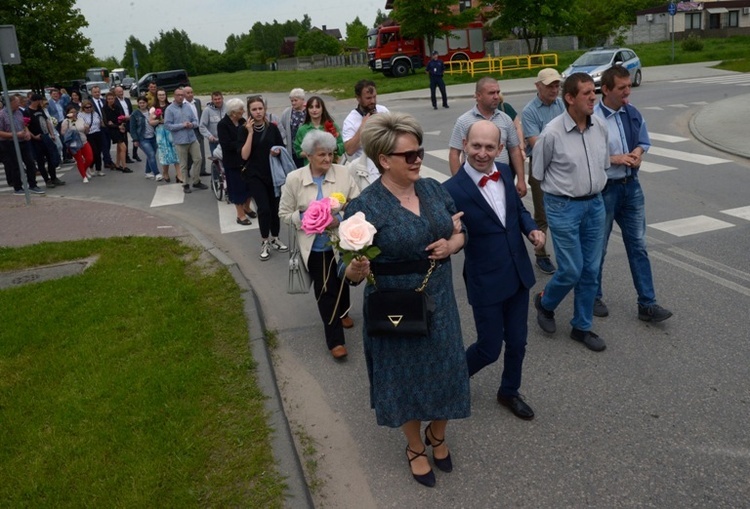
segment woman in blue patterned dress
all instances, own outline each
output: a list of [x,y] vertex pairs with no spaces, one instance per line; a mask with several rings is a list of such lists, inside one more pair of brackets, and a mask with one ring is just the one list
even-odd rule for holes
[[[381,113],[369,119],[361,135],[366,154],[378,167],[381,177],[349,204],[346,210],[347,218],[360,211],[377,230],[373,243],[383,251],[374,261],[355,260],[347,266],[345,275],[350,284],[360,283],[371,269],[378,288],[417,289],[429,270],[431,260],[437,262],[425,290],[435,303],[435,309],[430,318],[429,337],[368,337],[365,317],[364,347],[370,385],[371,406],[375,409],[378,424],[402,429],[408,441],[406,454],[414,479],[427,486],[433,486],[436,480],[426,455],[426,445],[432,446],[434,463],[440,470],[451,472],[453,463],[444,437],[448,420],[468,417],[470,413],[469,382],[458,311],[453,290],[450,256],[462,248],[465,240],[460,217],[451,198],[437,181],[419,176],[424,151],[421,147],[423,130],[411,115],[397,113]],[[368,284],[364,292],[365,304],[375,288]],[[424,432],[424,443],[420,434],[422,421],[430,421]]]

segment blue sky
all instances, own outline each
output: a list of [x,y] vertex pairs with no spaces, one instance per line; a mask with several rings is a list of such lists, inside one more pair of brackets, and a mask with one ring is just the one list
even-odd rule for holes
[[82,33],[91,40],[95,55],[100,58],[114,56],[119,59],[123,58],[125,40],[132,34],[146,45],[157,36],[160,30],[166,31],[176,28],[187,32],[192,41],[223,52],[225,39],[231,34],[246,33],[255,22],[270,23],[275,19],[281,23],[291,19],[301,20],[306,12],[315,26],[325,25],[329,28],[339,28],[345,37],[345,26],[359,16],[361,21],[371,27],[378,9],[384,10],[385,0],[220,0],[121,0],[117,2],[103,2],[99,0],[77,0],[76,5],[87,19],[89,26],[82,29]]

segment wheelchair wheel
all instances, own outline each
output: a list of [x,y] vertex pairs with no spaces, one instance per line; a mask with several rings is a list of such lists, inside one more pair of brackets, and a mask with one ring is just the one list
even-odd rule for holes
[[211,165],[211,187],[217,200],[221,201],[223,197],[224,193],[224,188],[222,176],[218,161],[213,161]]

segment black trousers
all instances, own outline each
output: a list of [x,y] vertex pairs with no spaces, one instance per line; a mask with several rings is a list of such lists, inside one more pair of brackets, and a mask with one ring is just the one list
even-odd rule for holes
[[[6,179],[10,185],[12,185],[16,191],[23,189],[21,174],[21,168],[19,167],[14,146],[12,141],[3,141],[3,148],[2,152],[6,175]],[[36,177],[37,167],[34,158],[32,146],[29,140],[24,142],[19,142],[19,146],[23,163],[25,166],[27,181],[29,188],[37,187]]]
[[447,96],[446,87],[442,76],[434,76],[430,75],[430,87],[432,107],[437,108],[436,88],[439,88],[441,94],[442,102],[443,106],[447,106]]
[[272,237],[278,237],[280,230],[280,219],[278,214],[279,210],[280,198],[275,196],[273,185],[272,183],[267,183],[257,177],[251,177],[248,181],[248,188],[258,207],[257,213],[261,237],[265,239],[269,237],[269,232]]
[[[337,264],[332,250],[322,252],[311,251],[307,264],[309,272],[313,281],[314,295],[317,300],[318,309],[324,325],[324,330],[327,346],[329,350],[336,346],[345,344],[344,330],[341,321],[341,316],[350,308],[350,301],[349,286],[338,277]],[[339,290],[341,294],[339,299]],[[338,298],[338,307],[336,304]]]
[[93,162],[90,168],[93,167],[97,171],[102,171],[102,145],[103,141],[102,137],[102,133],[100,130],[99,132],[87,134],[87,140],[91,147],[93,155]]

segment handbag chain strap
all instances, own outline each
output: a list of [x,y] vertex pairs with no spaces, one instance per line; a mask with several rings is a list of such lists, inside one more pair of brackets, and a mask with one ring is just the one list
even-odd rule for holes
[[[430,262],[430,266],[420,286],[413,291],[417,292],[423,292],[425,289],[436,265],[436,262],[433,258]],[[375,280],[375,274],[371,271],[369,275],[372,279],[373,285],[377,288],[377,284]]]

